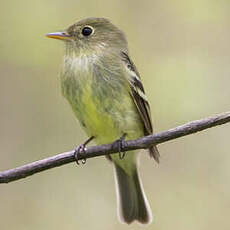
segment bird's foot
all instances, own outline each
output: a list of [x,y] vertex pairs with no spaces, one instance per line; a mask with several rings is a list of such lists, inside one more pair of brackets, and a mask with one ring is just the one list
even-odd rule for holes
[[[94,140],[94,136],[91,136],[90,138],[85,141],[87,142],[85,142],[76,148],[74,152],[74,156],[77,164],[79,165],[79,158],[78,156],[82,154],[86,154],[85,153],[87,149],[86,146],[93,138]],[[83,158],[82,160],[82,164],[85,164],[86,162],[86,158]]]
[[122,135],[119,139],[114,142],[114,143],[118,145],[119,158],[122,159],[125,157],[126,152],[124,151],[123,150],[125,146],[125,138],[127,134],[126,133]]

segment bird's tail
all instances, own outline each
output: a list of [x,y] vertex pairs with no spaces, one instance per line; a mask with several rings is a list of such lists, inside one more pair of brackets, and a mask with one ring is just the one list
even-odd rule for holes
[[122,222],[125,222],[129,224],[136,220],[137,221],[143,224],[147,224],[151,222],[152,218],[151,210],[150,208],[144,192],[142,186],[140,179],[138,175],[137,168],[133,171],[132,175],[128,175],[120,166],[115,163],[114,162],[115,167],[115,171],[117,191],[119,206],[118,204],[119,211],[119,215]]

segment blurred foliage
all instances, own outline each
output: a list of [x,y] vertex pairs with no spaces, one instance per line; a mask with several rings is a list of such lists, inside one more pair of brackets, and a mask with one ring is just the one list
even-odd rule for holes
[[[152,108],[155,131],[162,131],[191,120],[197,119],[229,110],[230,86],[230,70],[229,66],[230,56],[229,40],[230,36],[230,4],[228,0],[196,0],[192,1],[148,0],[144,1],[130,0],[125,1],[119,0],[105,1],[75,0],[5,1],[1,0],[0,17],[1,22],[0,29],[1,36],[0,41],[0,144],[1,148],[0,171],[72,149],[86,139],[68,104],[61,96],[58,75],[62,61],[63,47],[61,42],[45,38],[45,34],[63,29],[79,19],[95,16],[106,17],[125,31],[128,38],[131,55],[141,74]],[[228,214],[230,210],[230,186],[228,182],[230,177],[229,132],[229,124],[200,133],[163,144],[159,146],[162,157],[160,166],[151,161],[146,154],[142,154],[140,168],[144,186],[152,208],[155,220],[147,229],[181,230],[188,229],[230,229]],[[0,186],[0,229],[34,230],[51,229],[140,229],[139,225],[122,225],[117,221],[113,173],[111,165],[103,158],[89,159],[86,165],[78,167],[73,164],[50,170],[23,180]]]

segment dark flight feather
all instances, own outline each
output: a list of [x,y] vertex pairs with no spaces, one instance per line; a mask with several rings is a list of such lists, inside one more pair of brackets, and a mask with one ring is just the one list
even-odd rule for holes
[[[127,67],[133,74],[130,79],[131,93],[131,94],[140,116],[144,124],[144,134],[146,135],[150,135],[153,133],[153,129],[152,124],[150,113],[150,107],[146,97],[144,97],[145,93],[143,85],[141,81],[140,76],[135,65],[129,57],[125,52],[121,52],[122,57],[122,61],[123,60]],[[156,146],[153,146],[149,148],[150,154],[159,164],[159,159],[160,155]]]

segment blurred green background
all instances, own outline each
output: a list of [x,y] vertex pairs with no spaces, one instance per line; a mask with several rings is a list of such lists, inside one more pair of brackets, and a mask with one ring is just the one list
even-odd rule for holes
[[[0,170],[8,169],[72,149],[86,139],[68,104],[61,95],[58,76],[64,51],[62,42],[45,38],[46,33],[58,31],[83,18],[95,16],[108,18],[126,33],[129,43],[130,53],[140,72],[152,107],[152,114],[156,133],[195,119],[198,119],[229,110],[230,60],[230,4],[229,0],[196,0],[192,1],[148,0],[144,1],[130,0],[124,1],[120,0],[106,1],[75,0],[5,1],[1,0],[0,17],[0,119]],[[161,164],[157,165],[145,154],[141,154],[140,170],[145,190],[154,215],[155,221],[145,229],[170,230],[194,229],[199,230],[230,229],[229,215],[230,211],[230,173],[229,134],[230,128],[228,124],[160,145]],[[137,223],[130,226],[120,224],[117,219],[113,172],[111,165],[103,157],[87,160],[87,165],[76,167],[75,163],[50,170],[16,182],[0,186],[0,229],[34,230],[47,229],[63,230],[82,229],[141,229]]]

